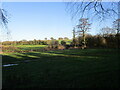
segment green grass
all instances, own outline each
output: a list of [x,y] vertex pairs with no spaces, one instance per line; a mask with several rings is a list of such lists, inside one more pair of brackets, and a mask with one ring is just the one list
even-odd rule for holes
[[58,39],[59,45],[61,41],[65,41],[66,43],[66,44],[70,45],[72,41],[73,40],[67,39],[69,40],[59,40]]
[[46,45],[18,45],[15,47],[17,47],[23,50],[29,50],[34,49],[32,50],[40,49],[46,47]]
[[29,50],[33,49],[34,50],[43,48],[47,46],[48,45],[4,45],[4,47],[11,47],[12,46],[20,48],[22,50]]
[[87,49],[83,50],[79,49],[73,49],[71,50],[61,50],[53,51],[39,52],[19,53],[13,53],[4,55],[3,58],[4,63],[8,63],[12,62],[28,60],[32,60],[31,61],[27,63],[21,62],[16,62],[19,64],[18,66],[4,67],[3,68],[3,88],[33,88],[37,87],[42,88],[61,88],[59,87],[68,88],[77,88],[96,87],[114,87],[118,88],[119,86],[119,70],[120,70],[119,66],[120,60],[119,62],[120,55],[119,57],[120,50],[116,49]]
[[24,47],[22,48],[27,47],[43,47],[47,45],[4,45],[6,47],[13,46],[20,47]]
[[[18,48],[15,52],[11,52],[9,53],[5,51],[13,51],[14,49],[14,48],[10,50],[9,49],[7,50],[2,50],[5,52],[1,55],[3,56],[3,60],[2,63],[5,64],[14,62],[18,61],[22,61],[28,59],[35,59],[40,57],[38,56],[28,55],[30,54],[34,52],[34,51],[31,50],[39,50],[39,51],[43,48],[47,46],[48,45],[16,45],[13,47],[18,47]],[[26,52],[22,53],[22,51],[32,51],[30,52]],[[9,47],[9,45],[4,46],[7,47]],[[21,53],[20,53],[16,51],[21,51]]]

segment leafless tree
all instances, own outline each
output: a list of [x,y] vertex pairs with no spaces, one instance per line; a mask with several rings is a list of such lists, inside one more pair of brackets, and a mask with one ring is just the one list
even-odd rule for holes
[[113,27],[115,31],[116,29],[118,35],[120,32],[120,19],[118,19],[113,22]]
[[6,27],[7,27],[8,22],[7,15],[7,14],[5,10],[0,8],[0,24]]
[[89,23],[88,22],[88,18],[82,18],[80,19],[79,20],[79,24],[77,25],[78,31],[76,32],[80,35],[81,32],[82,34],[83,40],[82,45],[83,43],[83,48],[87,47],[86,46],[86,32],[89,31],[87,30],[91,28],[89,28],[91,24]]
[[8,30],[8,26],[9,18],[8,19],[9,16],[6,10],[5,10],[1,8],[0,9],[0,26],[2,29],[4,33],[1,34],[4,34],[6,39],[9,40],[11,37],[11,33],[9,29]]
[[104,0],[88,0],[88,2],[85,1],[87,0],[70,0],[73,2],[68,2],[67,4],[67,8],[66,10],[71,14],[72,18],[72,19],[76,17],[81,18],[83,18],[87,13],[87,17],[90,18],[91,18],[91,17],[96,19],[97,18],[101,21],[103,21],[104,20],[112,17],[113,18],[116,16],[118,16],[118,10],[120,3],[116,2],[101,2]]
[[106,36],[114,34],[115,36],[116,32],[114,29],[107,26],[107,27],[102,28],[100,32],[103,36],[103,37],[107,37]]

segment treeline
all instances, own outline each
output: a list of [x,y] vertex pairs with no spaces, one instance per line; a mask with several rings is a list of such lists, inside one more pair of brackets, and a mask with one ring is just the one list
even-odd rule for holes
[[[29,41],[25,40],[19,41],[6,41],[2,42],[2,45],[48,45],[49,48],[57,49],[60,48],[72,48],[70,47],[75,48],[82,48],[83,42],[82,44],[83,40],[83,37],[81,36],[82,37],[77,37],[72,40],[68,39],[67,40],[61,39],[59,38],[58,40],[54,39],[48,40],[36,40],[36,39]],[[99,35],[93,35],[87,34],[86,37],[86,45],[87,47],[85,48],[120,48],[120,34],[115,34]]]
[[87,43],[89,47],[94,47],[107,48],[120,48],[120,34],[112,34],[105,36],[97,35],[93,37],[89,37],[87,38],[88,42],[89,43]]
[[[86,43],[85,41],[86,45],[86,48],[120,48],[120,34],[104,34],[94,35],[86,34]],[[50,43],[46,42],[48,43],[48,47],[51,49],[62,49],[77,48],[83,48],[84,50],[83,45],[84,45],[83,41],[83,37],[82,36],[78,36],[80,37],[77,37],[72,40],[66,40],[68,41],[64,40],[57,40],[53,39],[48,42]]]
[[45,40],[39,40],[33,39],[35,40],[26,41],[28,40],[15,41],[6,41],[2,42],[2,45],[47,45],[47,41]]
[[[86,48],[120,48],[120,34],[114,34],[100,35],[93,35],[87,34],[86,37],[86,43],[85,41],[86,45]],[[63,49],[68,49],[79,48],[84,49],[83,45],[84,45],[83,41],[83,37],[81,36],[75,38],[69,43],[68,44],[65,40],[61,40],[60,43],[58,40],[54,40],[54,39],[50,41],[49,45],[48,43],[48,48],[47,50]]]
[[60,44],[64,44],[65,43],[69,44],[73,41],[71,40],[66,37],[64,38],[58,38],[58,40],[57,40],[53,38],[50,39],[52,40],[46,40],[48,39],[42,40],[36,40],[36,39],[28,41],[27,40],[15,41],[6,41],[2,42],[2,45],[49,45]]
[[[102,36],[104,35],[93,35],[95,36],[90,35],[86,35],[86,44],[87,48],[120,48],[120,34],[110,34],[106,35]],[[80,38],[74,38],[76,39],[72,41],[74,42],[72,42],[74,46],[82,46],[82,39],[83,41],[82,37],[78,37]]]

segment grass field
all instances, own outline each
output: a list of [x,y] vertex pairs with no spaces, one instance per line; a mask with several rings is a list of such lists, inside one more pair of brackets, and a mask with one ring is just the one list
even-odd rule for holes
[[[5,52],[1,55],[3,55],[3,59],[2,63],[5,64],[14,62],[18,61],[22,61],[28,59],[32,59],[39,58],[39,57],[31,55],[27,55],[30,54],[32,51],[32,54],[35,50],[39,50],[39,51],[43,48],[47,46],[45,45],[19,45],[15,46],[11,46],[13,47],[9,49],[9,48],[2,51]],[[7,46],[3,46],[6,47],[12,47],[8,45],[5,45]],[[14,52],[7,52],[9,51],[16,51]],[[17,48],[18,49],[15,48],[16,46]],[[22,52],[17,52],[20,51]],[[26,51],[28,52],[23,52]]]
[[21,51],[32,50],[36,50],[46,47],[48,45],[3,45],[2,51],[5,53],[5,52],[9,51],[13,51],[17,49],[17,51]]
[[[5,53],[3,56],[3,64],[12,63],[16,63],[19,65],[7,67],[3,67],[3,88],[36,88],[34,87],[43,88],[77,88],[96,87],[120,87],[119,84],[119,74],[120,68],[119,69],[120,60],[119,62],[120,55],[119,57],[120,50],[116,49],[84,49],[86,50],[78,49],[73,49],[69,50],[58,50],[54,51],[38,52],[18,53]],[[31,60],[28,62],[22,62],[26,60]]]

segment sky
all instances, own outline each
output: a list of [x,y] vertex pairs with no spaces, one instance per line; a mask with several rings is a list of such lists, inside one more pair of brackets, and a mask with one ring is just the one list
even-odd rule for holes
[[[49,39],[52,37],[56,39],[57,39],[60,37],[67,37],[71,39],[72,37],[72,32],[74,25],[75,27],[76,22],[74,22],[71,18],[70,14],[66,12],[66,6],[65,2],[4,2],[3,4],[2,2],[2,7],[6,10],[9,16],[9,20],[8,27],[10,32],[11,33],[7,36],[3,34],[2,36],[4,37],[3,40],[7,40],[9,39],[11,41],[27,40],[31,40],[35,39],[40,40],[44,40],[44,38],[48,38]],[[89,33],[94,35],[98,32],[98,28],[96,23],[95,23],[91,26],[92,28],[93,29],[89,30]]]

